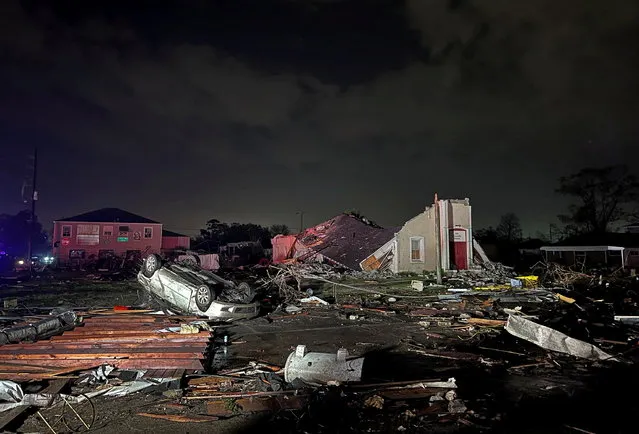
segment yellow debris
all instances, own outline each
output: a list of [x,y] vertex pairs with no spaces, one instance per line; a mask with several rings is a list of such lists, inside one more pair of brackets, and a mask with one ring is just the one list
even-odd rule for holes
[[564,296],[565,295],[557,294],[558,298],[562,301],[570,304],[574,303],[576,300],[572,298]]
[[538,286],[538,282],[539,278],[538,276],[530,275],[528,276],[518,276],[514,278],[521,281],[522,281],[522,285],[527,288],[533,288]]

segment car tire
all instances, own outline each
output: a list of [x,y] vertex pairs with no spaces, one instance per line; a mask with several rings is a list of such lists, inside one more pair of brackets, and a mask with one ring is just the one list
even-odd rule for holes
[[160,269],[162,265],[162,261],[160,256],[156,254],[150,254],[143,262],[142,270],[142,274],[147,278],[151,278],[156,271]]
[[214,294],[210,287],[206,285],[200,285],[196,290],[195,297],[195,301],[196,305],[201,312],[206,312],[212,303],[213,302]]
[[245,282],[241,282],[237,287],[238,290],[242,297],[242,303],[246,303],[247,304],[252,302],[255,297],[256,293],[254,289],[251,288],[249,284]]

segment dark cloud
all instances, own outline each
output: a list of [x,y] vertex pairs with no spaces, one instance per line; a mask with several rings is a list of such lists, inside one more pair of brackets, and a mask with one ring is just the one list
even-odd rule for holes
[[[0,13],[7,25],[0,26],[1,59],[0,128],[24,146],[38,144],[44,152],[41,212],[50,218],[103,206],[121,206],[162,220],[178,229],[199,227],[210,217],[296,225],[295,211],[303,208],[314,222],[346,209],[357,208],[381,223],[398,224],[424,208],[436,190],[442,196],[472,197],[477,225],[491,224],[502,212],[516,211],[530,229],[547,224],[564,204],[552,194],[557,177],[584,165],[622,161],[637,145],[637,55],[634,43],[639,21],[639,6],[629,2],[531,0],[514,6],[510,1],[406,1],[344,1],[264,2],[192,2],[189,7],[166,6],[148,9],[143,1],[129,11],[113,3],[92,3],[92,8],[50,8],[46,2],[31,2],[25,9],[11,0],[0,4]],[[19,206],[4,197],[14,194],[15,184],[3,185],[3,202]]]

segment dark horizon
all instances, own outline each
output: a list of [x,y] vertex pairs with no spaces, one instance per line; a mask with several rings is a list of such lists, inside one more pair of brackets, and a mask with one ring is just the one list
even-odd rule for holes
[[515,5],[469,1],[429,4],[419,0],[366,2],[357,0],[165,2],[160,9],[149,2],[58,2],[12,0],[0,3],[0,60],[0,163],[0,212],[15,213],[24,208],[20,190],[28,174],[28,156],[37,145],[39,162],[37,214],[46,229],[52,220],[100,208],[117,207],[163,222],[166,228],[192,235],[210,219],[299,227],[298,210],[305,211],[305,225],[318,223],[353,208],[384,226],[400,225],[432,203],[434,192],[443,198],[470,198],[475,228],[498,225],[500,216],[511,211],[520,217],[525,236],[545,232],[569,203],[554,192],[559,178],[586,167],[626,163],[636,174],[639,63],[634,42],[639,34],[639,5],[617,0],[602,3],[570,0],[561,4],[540,0]]

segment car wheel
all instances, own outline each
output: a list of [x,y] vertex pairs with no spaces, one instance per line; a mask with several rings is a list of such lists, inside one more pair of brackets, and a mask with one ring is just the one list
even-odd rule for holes
[[255,297],[255,291],[251,288],[249,284],[245,282],[241,282],[237,287],[237,288],[242,300],[242,303],[251,303]]
[[160,256],[156,254],[150,254],[144,261],[143,265],[142,270],[143,275],[148,278],[151,278],[156,271],[161,268],[162,262]]
[[200,311],[205,312],[210,306],[213,300],[213,294],[210,288],[206,285],[201,285],[196,289],[195,299],[196,305]]

